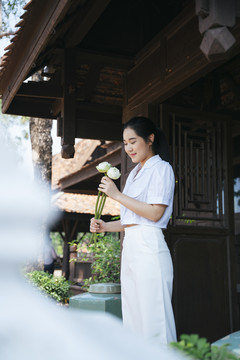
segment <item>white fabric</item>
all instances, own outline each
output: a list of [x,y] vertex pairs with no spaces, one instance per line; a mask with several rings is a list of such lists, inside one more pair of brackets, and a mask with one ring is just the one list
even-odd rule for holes
[[123,322],[125,326],[131,329],[135,332],[141,333],[149,341],[157,345],[166,344],[172,341],[176,341],[176,335],[175,324],[171,302],[172,290],[173,272],[172,259],[161,229],[143,225],[138,225],[125,229],[125,235],[123,243],[121,274],[121,284],[122,302]]
[[121,216],[121,225],[134,224],[139,224],[155,226],[161,228],[166,228],[172,213],[175,180],[173,170],[171,166],[168,162],[162,160],[159,155],[155,155],[146,161],[143,167],[139,164],[130,172],[124,188],[123,193],[137,200],[150,204],[163,204],[167,206],[161,219],[156,222],[149,220],[136,214],[122,205],[120,206]]
[[44,247],[43,255],[44,263],[45,265],[49,265],[53,263],[53,261],[57,259],[57,255],[53,247],[49,244],[45,244]]

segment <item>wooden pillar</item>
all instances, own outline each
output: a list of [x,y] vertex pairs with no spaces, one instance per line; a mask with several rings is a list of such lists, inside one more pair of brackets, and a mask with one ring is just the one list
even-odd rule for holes
[[65,49],[64,53],[63,68],[62,77],[63,97],[61,113],[61,133],[62,157],[67,159],[68,158],[73,158],[74,154],[75,135],[76,113],[76,49]]
[[62,274],[68,281],[69,277],[69,262],[70,256],[69,249],[69,245],[68,243],[69,241],[67,237],[66,236],[64,240],[63,257]]
[[68,222],[62,220],[63,224],[64,237],[62,234],[63,241],[64,239],[63,254],[63,259],[62,270],[62,274],[68,281],[69,277],[69,265],[70,255],[69,246],[70,236],[68,226]]
[[237,331],[239,328],[239,316],[237,316],[239,312],[238,306],[237,295],[237,261],[235,245],[235,234],[234,211],[234,202],[233,163],[232,135],[232,122],[228,121],[226,124],[226,143],[225,147],[227,152],[224,152],[225,161],[227,164],[225,175],[226,186],[226,190],[224,193],[225,202],[224,200],[225,207],[224,212],[225,210],[227,221],[227,225],[229,229],[229,233],[227,239],[227,255],[229,264],[228,268],[229,290],[229,306],[230,318],[231,332]]
[[70,275],[70,271],[74,272],[74,266],[71,266],[71,270],[70,267],[70,249],[69,242],[71,242],[75,237],[76,239],[77,231],[77,226],[79,221],[75,220],[73,227],[71,222],[66,221],[62,220],[63,222],[63,228],[65,235],[66,236],[62,236],[64,241],[63,256],[63,261],[62,272],[63,276],[67,279],[69,279]]

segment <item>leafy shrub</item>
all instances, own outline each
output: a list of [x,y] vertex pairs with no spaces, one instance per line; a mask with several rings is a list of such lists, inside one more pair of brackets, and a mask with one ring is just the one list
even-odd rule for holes
[[29,279],[31,283],[32,283],[41,291],[48,296],[52,298],[58,302],[64,304],[68,302],[70,295],[71,297],[70,285],[69,281],[66,280],[63,276],[57,277],[55,277],[51,274],[47,273],[43,271],[34,271],[26,274],[27,279]]
[[[114,233],[108,234],[98,234],[96,244],[93,243],[89,245],[83,245],[88,252],[93,253],[94,260],[91,267],[92,276],[84,281],[84,288],[87,288],[90,284],[99,283],[106,283],[110,282],[119,283],[120,281],[120,240],[118,236]],[[82,245],[78,246],[78,250],[81,250],[81,246]],[[84,258],[81,259],[84,261]]]
[[186,334],[180,336],[180,342],[171,342],[170,345],[175,348],[178,349],[188,355],[193,359],[206,360],[238,360],[238,357],[227,350],[227,344],[223,345],[219,347],[215,346],[211,346],[211,344],[207,342],[206,338],[201,338],[197,335],[194,334],[190,335],[184,335]]

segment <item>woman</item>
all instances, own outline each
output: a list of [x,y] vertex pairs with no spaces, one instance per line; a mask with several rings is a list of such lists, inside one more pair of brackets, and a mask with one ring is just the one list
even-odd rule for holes
[[175,325],[171,302],[173,274],[173,270],[171,257],[161,229],[166,228],[172,212],[172,208],[175,182],[172,168],[169,162],[167,145],[164,135],[157,129],[152,121],[144,117],[135,117],[124,124],[123,140],[126,153],[130,156],[132,162],[138,165],[130,172],[122,194],[117,188],[114,182],[106,176],[103,177],[98,189],[120,203],[121,211],[121,220],[110,222],[105,222],[101,220],[91,219],[90,232],[99,232],[125,231],[123,246],[121,270],[122,308],[124,325],[142,334],[150,341],[159,344],[165,344],[176,340]]
[[44,263],[44,272],[49,272],[47,273],[53,274],[54,272],[54,264],[58,257],[51,243],[51,239],[49,238],[50,239],[46,239],[46,243],[44,245],[43,257]]

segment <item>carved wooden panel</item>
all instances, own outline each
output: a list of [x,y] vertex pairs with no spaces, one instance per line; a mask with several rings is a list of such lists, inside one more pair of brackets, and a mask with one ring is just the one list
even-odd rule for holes
[[212,342],[238,329],[236,285],[236,261],[235,257],[232,219],[233,213],[233,198],[232,194],[233,185],[229,163],[231,159],[230,142],[228,127],[229,118],[221,114],[205,113],[200,111],[162,105],[161,107],[160,126],[164,128],[170,143],[174,171],[176,179],[174,207],[172,218],[165,235],[168,244],[172,255],[174,267],[174,285],[173,304],[178,335],[189,333],[196,333]]
[[226,179],[226,146],[224,138],[226,131],[226,119],[222,119],[199,112],[198,117],[190,111],[183,113],[171,111],[168,116],[172,158],[173,162],[173,167],[176,179],[174,210],[171,225],[189,225],[196,226],[225,227],[226,223],[224,213],[224,204],[226,188],[227,184]]

